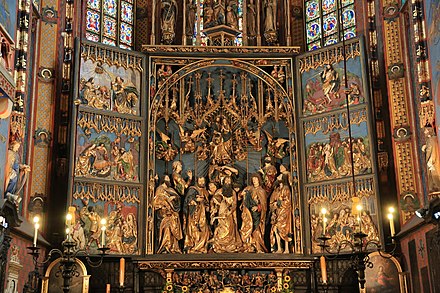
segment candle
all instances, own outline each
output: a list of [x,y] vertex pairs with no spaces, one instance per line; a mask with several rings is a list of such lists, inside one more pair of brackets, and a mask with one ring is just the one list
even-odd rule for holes
[[34,231],[33,246],[36,247],[37,245],[38,232],[39,226],[39,218],[40,217],[36,216],[33,218],[34,226]]
[[33,246],[36,247],[37,245],[37,239],[38,235],[39,223],[35,223],[34,228],[35,228],[34,233]]
[[106,224],[106,220],[107,219],[103,218],[100,223],[101,223],[101,232],[102,230],[101,237],[101,241],[102,247],[105,247],[105,238]]
[[327,211],[326,208],[322,208],[321,210],[322,216],[323,230],[322,234],[325,235],[326,225],[326,215]]
[[124,286],[125,272],[125,259],[123,258],[121,258],[120,261],[119,277],[119,281],[120,287],[122,287]]
[[358,216],[357,218],[359,227],[359,232],[361,232],[361,217],[362,205],[357,205],[356,210],[357,208]]
[[395,233],[395,229],[394,224],[393,214],[391,213],[390,212],[387,216],[389,220],[390,224],[390,229],[391,237],[394,237]]
[[321,256],[320,259],[321,272],[323,283],[326,284],[328,279],[327,278],[327,272],[326,265],[326,261],[324,256]]
[[111,290],[110,284],[106,284],[106,293],[110,293],[110,288]]
[[69,227],[71,226],[72,221],[73,217],[71,213],[67,213],[66,218],[66,226]]

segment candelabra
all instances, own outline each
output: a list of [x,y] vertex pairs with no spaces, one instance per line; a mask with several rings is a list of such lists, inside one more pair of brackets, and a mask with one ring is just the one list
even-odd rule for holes
[[[366,279],[365,278],[365,270],[368,268],[373,268],[373,264],[370,260],[369,254],[375,251],[378,252],[381,257],[390,259],[394,255],[397,248],[396,242],[394,241],[394,237],[391,237],[392,241],[392,249],[388,251],[383,250],[380,242],[376,240],[366,240],[368,235],[364,233],[359,229],[359,231],[353,234],[354,241],[345,240],[338,243],[336,251],[330,251],[330,246],[326,243],[331,239],[325,235],[319,236],[321,250],[322,254],[321,259],[321,272],[324,276],[323,279],[324,285],[327,285],[326,268],[325,259],[335,259],[345,254],[350,257],[349,259],[351,268],[357,272],[359,285],[361,289],[365,288]],[[349,252],[345,253],[348,248]]]
[[[77,244],[69,232],[66,239],[62,243],[62,249],[57,248],[50,250],[45,260],[41,262],[38,261],[39,255],[39,247],[33,246],[27,248],[31,251],[29,253],[33,258],[35,270],[29,273],[28,281],[25,286],[23,292],[38,292],[38,286],[40,277],[39,272],[39,266],[42,266],[49,262],[54,256],[59,256],[61,259],[59,269],[56,274],[62,276],[63,280],[62,289],[64,293],[69,293],[72,279],[80,274],[77,269],[76,259],[80,256],[84,256],[87,262],[87,264],[93,267],[98,267],[102,264],[104,257],[109,249],[108,247],[102,247],[97,249],[101,252],[99,254],[95,255],[90,254],[86,249],[76,249]],[[98,255],[99,259],[95,261],[91,258]]]

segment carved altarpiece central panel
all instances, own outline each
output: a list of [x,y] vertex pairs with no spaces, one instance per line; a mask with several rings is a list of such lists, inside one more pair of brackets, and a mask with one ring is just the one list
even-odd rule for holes
[[[189,58],[173,56],[151,56],[149,61],[150,67],[150,95],[148,167],[149,181],[147,200],[147,208],[150,220],[147,226],[147,254],[162,253],[198,253],[271,252],[302,253],[301,213],[298,184],[295,113],[292,71],[293,58],[289,57],[264,58],[258,57],[245,58],[199,57],[195,54]],[[175,246],[162,237],[167,232],[163,225],[165,208],[161,202],[162,186],[171,190],[163,194],[177,193],[173,211],[178,215],[172,223],[182,228],[174,231],[181,244]],[[279,185],[284,174],[285,189],[281,193]],[[277,204],[280,211],[287,213],[286,217],[276,214]],[[200,177],[204,178],[202,185],[197,185]],[[229,181],[231,190],[226,192]],[[193,229],[191,221],[197,223]],[[280,231],[275,232],[278,223]],[[198,210],[203,214],[197,217]],[[259,179],[252,179],[256,174]],[[260,182],[253,185],[253,180]],[[283,198],[275,198],[282,194]]]

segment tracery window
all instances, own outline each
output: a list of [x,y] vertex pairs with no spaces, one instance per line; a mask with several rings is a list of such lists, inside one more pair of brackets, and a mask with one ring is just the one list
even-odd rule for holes
[[124,49],[132,49],[133,45],[133,26],[134,12],[133,7],[134,5],[133,0],[87,0],[86,16],[86,39],[97,42],[100,42],[108,45],[117,46]]
[[354,0],[307,0],[305,3],[305,12],[306,20],[305,24],[306,30],[307,50],[311,51],[322,47],[334,44],[342,40],[343,35],[346,40],[356,36],[356,20],[355,15]]

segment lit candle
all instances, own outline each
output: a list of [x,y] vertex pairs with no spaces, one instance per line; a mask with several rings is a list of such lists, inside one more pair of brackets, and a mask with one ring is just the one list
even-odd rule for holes
[[33,218],[34,226],[34,231],[33,246],[36,247],[37,245],[38,232],[39,226],[39,218],[40,217],[36,216]]
[[358,216],[357,218],[359,227],[359,232],[361,232],[361,217],[362,205],[357,205],[356,210],[357,208]]
[[326,225],[326,215],[327,211],[326,208],[322,208],[321,210],[322,216],[323,230],[322,234],[325,235]]
[[121,258],[120,261],[119,277],[119,281],[120,287],[122,287],[124,286],[125,272],[125,259],[123,258]]
[[104,218],[102,219],[101,220],[101,232],[102,230],[101,237],[101,241],[102,247],[105,247],[105,239],[106,223],[106,219]]
[[395,229],[394,224],[393,214],[391,213],[390,212],[387,216],[389,220],[390,224],[390,229],[391,237],[394,237],[395,233]]
[[37,245],[37,239],[38,235],[39,223],[37,223],[33,226],[35,227],[34,233],[33,246],[36,247]]
[[106,293],[110,293],[111,288],[110,284],[106,284]]
[[73,217],[71,213],[67,213],[66,218],[66,226],[69,228],[71,226]]
[[326,261],[324,256],[321,256],[320,259],[321,272],[323,283],[326,284],[328,280],[327,278],[327,274]]

